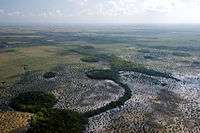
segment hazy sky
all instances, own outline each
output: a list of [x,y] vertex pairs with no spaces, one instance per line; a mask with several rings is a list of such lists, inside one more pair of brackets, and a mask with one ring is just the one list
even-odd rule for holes
[[46,22],[67,23],[65,22],[72,23],[74,22],[79,23],[131,23],[200,23],[200,0],[0,0],[0,22],[33,22],[46,23]]

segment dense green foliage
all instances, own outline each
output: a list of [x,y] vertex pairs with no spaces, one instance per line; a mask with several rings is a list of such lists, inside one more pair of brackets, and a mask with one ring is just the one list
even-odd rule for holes
[[191,56],[189,53],[183,52],[172,52],[172,55],[177,56],[186,57]]
[[43,92],[38,92],[34,91],[36,92],[28,92],[19,94],[18,96],[13,99],[12,98],[11,106],[16,110],[21,111],[34,113],[39,111],[44,108],[49,108],[53,107],[53,106],[56,102],[57,101],[53,94],[47,94]]
[[132,71],[140,73],[151,76],[161,77],[168,78],[176,79],[177,80],[176,78],[172,77],[169,73],[165,73],[161,72],[151,69],[145,68],[143,65],[135,63],[129,61],[123,60],[119,58],[116,58],[112,60],[111,65],[111,69],[112,69],[116,71]]
[[80,133],[83,131],[84,127],[84,126],[87,122],[87,120],[80,114],[76,112],[67,110],[48,109],[44,109],[39,112],[35,114],[31,122],[31,127],[28,131],[28,133]]
[[77,48],[71,49],[69,50],[70,52],[79,53],[77,54],[88,56],[95,55],[97,51],[96,50],[96,49],[84,47],[79,47]]
[[115,81],[118,81],[118,78],[119,76],[117,72],[110,69],[107,69],[103,70],[93,70],[86,72],[87,76],[92,79],[96,79],[103,80],[107,79]]
[[140,64],[135,63],[121,59],[122,58],[117,58],[117,57],[114,59],[112,59],[111,66],[112,69],[118,71],[129,71],[130,69],[130,71],[138,69],[144,69],[144,66]]
[[117,57],[115,55],[111,55],[107,54],[109,55],[103,53],[99,53],[99,54],[94,55],[99,58],[101,60],[106,62],[110,62],[108,63],[113,62],[111,61]]
[[81,61],[86,62],[98,62],[100,60],[96,57],[92,56],[85,56],[81,58]]
[[118,107],[122,106],[127,100],[131,98],[132,95],[131,92],[130,88],[125,84],[121,83],[119,78],[118,71],[116,71],[111,69],[107,69],[105,70],[95,70],[89,71],[86,73],[89,78],[103,80],[107,79],[115,81],[118,85],[125,89],[124,95],[117,100],[118,101],[113,101],[105,106],[92,111],[86,112],[84,115],[84,116],[89,117],[93,117],[91,116],[97,115],[108,110]]
[[56,73],[52,72],[47,72],[45,73],[44,73],[43,77],[48,79],[49,78],[54,78],[56,75]]
[[15,110],[20,111],[26,112],[35,113],[31,121],[30,126],[28,133],[79,133],[83,131],[84,129],[84,125],[87,124],[87,120],[83,115],[73,111],[67,110],[52,109],[53,106],[56,102],[57,101],[53,94],[47,94],[43,92],[28,92],[26,93],[22,93],[20,94],[12,100],[11,105]]
[[137,52],[146,53],[150,53],[150,50],[146,49],[140,49],[136,51],[139,51]]
[[11,49],[6,49],[2,51],[5,52],[12,52],[10,53],[15,52],[17,51],[17,50],[13,48],[9,48]]
[[117,58],[113,55],[111,55],[100,52],[99,50],[94,48],[95,47],[89,46],[79,46],[78,48],[74,48],[69,50],[65,50],[66,54],[67,53],[71,52],[79,54],[83,56],[84,56],[83,59],[86,57],[89,58],[87,57],[95,59],[99,61],[105,61],[110,62],[113,60],[111,59]]

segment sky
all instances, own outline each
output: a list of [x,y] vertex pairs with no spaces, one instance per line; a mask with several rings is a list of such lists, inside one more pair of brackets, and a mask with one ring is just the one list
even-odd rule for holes
[[200,23],[200,0],[0,0],[0,23]]

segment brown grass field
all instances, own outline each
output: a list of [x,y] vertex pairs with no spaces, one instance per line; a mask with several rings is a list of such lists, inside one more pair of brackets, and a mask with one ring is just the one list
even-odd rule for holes
[[28,125],[31,118],[31,114],[30,113],[14,112],[0,112],[0,132],[3,133],[22,133],[26,131]]

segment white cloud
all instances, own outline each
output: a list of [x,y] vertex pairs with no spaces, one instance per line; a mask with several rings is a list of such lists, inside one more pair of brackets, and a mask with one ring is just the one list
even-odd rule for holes
[[60,16],[60,17],[64,16],[63,12],[60,10],[55,10],[56,15]]
[[4,17],[15,17],[13,18],[20,17],[24,17],[24,14],[22,12],[18,11],[6,11],[2,9],[0,9],[0,15]]
[[137,15],[135,14],[139,14],[143,15],[145,13],[151,12],[164,13],[170,12],[171,10],[175,8],[175,2],[174,4],[173,0],[106,0],[102,0],[104,1],[94,4],[89,4],[85,5],[81,12],[82,15],[96,16],[111,17],[129,17]]
[[161,1],[155,0],[148,0],[144,3],[143,7],[146,12],[151,11],[161,13],[167,13],[176,8],[177,3],[176,3],[172,0],[159,0]]
[[164,21],[162,22],[194,21],[200,21],[200,0],[61,0],[63,1],[50,8],[48,7],[41,9],[32,9],[28,11],[22,11],[24,10],[17,11],[13,11],[13,9],[8,9],[5,11],[0,8],[0,16],[18,17],[25,16],[31,18],[31,17],[41,19],[46,18],[54,20],[62,20],[64,21],[72,19],[77,20],[83,20],[85,19],[97,21],[101,20],[108,20],[112,21],[116,19],[126,22],[128,21],[135,22],[148,22],[150,21],[155,22],[159,22]]
[[102,0],[95,3],[93,1],[93,3],[88,0],[82,8],[81,7],[80,16],[86,17],[97,18],[106,18],[107,16],[107,19],[118,18],[122,20],[126,21],[127,17],[130,21],[131,18],[135,23],[135,20],[141,19],[141,21],[148,21],[149,19],[152,21],[163,21],[170,21],[172,22],[179,21],[181,17],[181,21],[187,21],[187,20],[192,18],[194,20],[200,20],[200,0],[147,0]]
[[47,18],[51,17],[50,18],[65,17],[64,13],[60,10],[58,9],[57,9],[55,10],[41,11],[38,15],[36,14],[35,16]]
[[2,9],[0,9],[0,14],[4,14],[5,11]]
[[136,11],[135,8],[136,10],[135,5],[135,1],[137,0],[106,0],[108,1],[97,2],[99,3],[85,5],[82,9],[81,14],[82,12],[82,15],[97,16],[110,16],[108,17],[112,16],[129,15],[131,15],[132,12]]
[[10,16],[23,16],[21,12],[19,11],[15,11],[13,12],[8,12],[7,15]]

